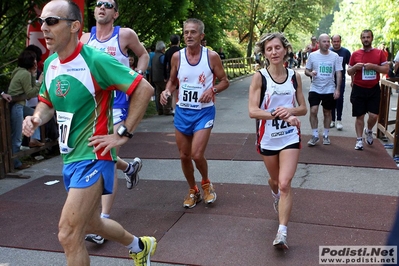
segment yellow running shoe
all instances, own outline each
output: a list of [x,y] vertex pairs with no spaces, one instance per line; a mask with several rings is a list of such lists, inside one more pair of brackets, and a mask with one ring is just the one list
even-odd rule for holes
[[130,257],[133,259],[136,266],[150,266],[151,262],[150,261],[150,256],[154,255],[157,245],[156,239],[154,237],[144,236],[145,237],[140,237],[140,239],[143,243],[144,244],[144,248],[141,252],[137,253],[134,253],[130,251],[129,252]]

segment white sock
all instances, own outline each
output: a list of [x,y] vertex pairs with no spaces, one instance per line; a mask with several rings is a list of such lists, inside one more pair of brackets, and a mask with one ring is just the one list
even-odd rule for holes
[[278,193],[276,194],[272,191],[274,190],[271,190],[272,194],[273,197],[277,199],[281,198],[280,197],[280,191],[278,188]]
[[329,132],[329,129],[326,129],[325,127],[323,136],[328,136]]
[[314,137],[318,137],[319,136],[318,129],[312,129],[312,133]]
[[133,174],[134,168],[131,164],[129,164],[128,162],[128,165],[126,169],[125,168],[124,173],[128,174],[129,176],[132,172]]
[[285,235],[287,235],[287,226],[285,225],[280,224],[278,230],[278,232],[280,232]]
[[100,217],[103,218],[108,218],[106,219],[110,218],[110,214],[101,213]]
[[134,253],[138,253],[142,251],[142,249],[140,249],[139,244],[139,238],[138,238],[135,236],[133,236],[133,240],[131,244],[127,246],[124,246],[132,252]]

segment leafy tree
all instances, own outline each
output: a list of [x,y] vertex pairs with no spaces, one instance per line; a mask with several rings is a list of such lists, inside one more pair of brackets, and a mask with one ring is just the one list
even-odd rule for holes
[[238,18],[236,30],[240,38],[240,42],[244,41],[248,43],[247,52],[247,56],[251,56],[253,45],[252,40],[256,40],[261,35],[267,32],[271,32],[276,31],[285,33],[287,37],[294,40],[299,32],[314,32],[318,25],[317,22],[325,15],[331,12],[334,2],[330,0],[282,0],[278,1],[270,0],[248,0],[239,5],[240,10],[246,15]]
[[331,32],[342,36],[343,44],[352,51],[361,47],[360,34],[363,29],[371,29],[374,34],[373,46],[377,47],[383,42],[389,43],[392,39],[394,43],[399,34],[399,23],[397,19],[399,16],[399,6],[397,1],[391,0],[368,1],[366,6],[362,0],[343,0],[339,5],[340,10],[334,13],[334,21],[331,27]]

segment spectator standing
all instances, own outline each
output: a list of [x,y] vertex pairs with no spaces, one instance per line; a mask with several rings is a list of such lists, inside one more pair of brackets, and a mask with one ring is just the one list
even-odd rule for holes
[[[172,55],[176,52],[180,50],[180,36],[176,34],[172,34],[170,37],[170,45],[169,49],[167,49],[165,53],[164,70],[164,77],[166,81],[168,81],[170,76],[171,62]],[[172,108],[172,114],[174,114],[176,105],[177,97],[177,92],[178,86],[177,84],[176,91],[173,92],[172,97],[171,110]]]
[[344,100],[344,96],[346,81],[346,65],[348,65],[350,60],[351,54],[349,50],[341,46],[341,35],[333,35],[331,39],[332,43],[330,50],[338,54],[339,60],[342,64],[342,69],[341,73],[342,77],[340,89],[340,95],[336,102],[335,106],[332,111],[332,120],[330,126],[331,129],[336,126],[337,130],[343,130],[342,119],[343,106]]
[[[214,102],[216,94],[221,92],[228,88],[229,83],[220,58],[216,52],[212,51],[201,45],[201,41],[204,37],[204,23],[196,18],[192,18],[185,21],[183,25],[184,39],[187,47],[173,54],[171,64],[171,74],[165,90],[161,93],[161,104],[167,104],[168,99],[175,90],[177,85],[179,85],[179,95],[174,118],[175,132],[176,141],[179,151],[182,169],[189,187],[189,191],[183,202],[183,206],[187,208],[194,208],[196,204],[202,200],[201,193],[197,186],[194,175],[194,169],[193,160],[195,165],[202,177],[201,185],[203,190],[203,198],[206,204],[214,203],[216,199],[216,193],[208,175],[208,166],[207,161],[204,155],[209,138],[214,124],[215,114],[215,107]],[[217,85],[214,84],[216,78],[220,81]]]
[[288,61],[289,65],[288,63],[288,68],[292,69],[293,68],[295,64],[294,62],[295,58],[294,60],[295,55],[293,51],[289,51],[288,57]]
[[302,63],[302,49],[300,49],[297,54],[297,68],[300,68]]
[[208,40],[204,39],[202,40],[201,41],[201,45],[205,47],[209,50],[213,51],[213,48],[209,46],[207,46],[207,41]]
[[151,85],[152,83],[151,71],[152,63],[152,59],[155,54],[155,53],[151,47],[147,47],[146,49],[149,56],[148,66],[147,67],[146,72],[146,76],[145,76],[148,81],[149,81]]
[[[19,152],[22,144],[22,122],[25,116],[32,115],[34,110],[26,105],[26,99],[37,97],[43,78],[42,74],[36,83],[37,67],[37,57],[35,52],[28,50],[24,50],[18,57],[18,63],[17,68],[14,69],[11,76],[11,80],[9,85],[8,92],[14,100],[11,106],[11,113],[10,117],[11,123],[11,141],[13,154]],[[40,142],[40,128],[38,128],[31,137],[29,143],[29,147],[40,147],[44,146],[44,143]],[[14,168],[19,170],[28,168],[30,166],[22,163],[18,158],[13,159]],[[18,100],[18,96],[21,96]]]
[[[328,135],[331,121],[331,110],[334,108],[335,100],[339,98],[342,78],[342,65],[337,54],[329,50],[330,46],[330,37],[326,34],[321,34],[319,37],[319,50],[311,53],[310,54],[306,65],[305,74],[313,79],[308,97],[310,108],[310,113],[309,118],[312,131],[312,136],[308,143],[309,146],[315,146],[319,140],[318,123],[318,115],[319,105],[321,104],[323,108],[323,124],[324,128],[323,137],[323,145],[330,145],[330,140]],[[336,80],[334,77],[335,73]]]
[[[113,0],[109,2],[97,2],[94,10],[94,14],[96,21],[96,26],[91,29],[90,33],[86,33],[81,37],[81,41],[87,44],[111,55],[125,66],[130,67],[128,56],[128,50],[130,50],[138,56],[137,68],[135,69],[140,75],[144,75],[148,63],[149,57],[145,48],[140,42],[136,33],[131,28],[122,28],[113,24],[119,15],[117,2]],[[128,114],[129,102],[129,98],[123,91],[116,91],[114,96],[113,111],[113,115],[114,131],[118,131],[121,126],[123,126]],[[139,178],[138,172],[141,170],[142,164],[141,158],[135,157],[132,162],[127,162],[118,157],[116,165],[117,169],[124,171],[127,184],[127,188],[131,189],[138,184]],[[117,190],[118,184],[118,178],[117,173],[115,170],[114,183],[114,189],[112,194],[102,196],[102,207],[101,218],[109,218],[111,210]],[[104,243],[104,237],[92,234],[86,235],[86,240],[92,242],[99,244]],[[119,154],[120,147],[116,147],[116,154]]]
[[[383,51],[372,47],[373,37],[373,32],[368,29],[362,31],[360,37],[363,47],[352,54],[348,68],[347,73],[352,76],[353,85],[351,94],[352,112],[352,116],[356,118],[355,125],[355,129],[357,137],[355,148],[357,150],[363,150],[363,133],[364,131],[366,143],[372,146],[373,142],[373,134],[372,130],[378,119],[380,100],[380,87],[379,83],[380,79],[380,74],[387,74],[389,70],[387,59]],[[364,120],[366,112],[368,115],[367,123],[365,127]]]
[[226,59],[225,53],[223,52],[223,48],[221,47],[220,46],[219,51],[218,53],[221,59],[222,60]]
[[260,154],[270,176],[268,181],[274,200],[274,206],[279,218],[279,226],[273,245],[278,248],[288,249],[287,238],[287,227],[293,203],[293,194],[291,188],[291,182],[293,178],[298,164],[300,149],[300,121],[297,116],[303,116],[307,113],[306,103],[302,91],[301,76],[290,69],[286,69],[282,64],[287,60],[288,54],[292,47],[286,38],[281,33],[269,33],[260,37],[260,41],[256,45],[256,49],[262,52],[268,62],[268,67],[255,73],[251,82],[249,93],[249,117],[257,119],[257,150]]
[[306,51],[302,51],[302,66],[305,67],[306,67],[307,60],[308,56],[308,53]]
[[152,60],[152,64],[151,73],[153,83],[155,86],[155,99],[158,111],[158,115],[172,115],[171,106],[171,99],[168,99],[168,103],[164,105],[160,105],[160,95],[165,89],[166,85],[166,81],[164,78],[164,63],[165,55],[164,55],[166,47],[164,41],[159,41],[156,43],[155,54]]
[[[23,123],[23,133],[28,136],[32,135],[34,130],[57,114],[57,121],[63,131],[59,139],[60,150],[64,164],[63,171],[64,184],[68,193],[60,216],[58,237],[64,251],[68,265],[90,265],[90,259],[83,239],[86,233],[95,233],[118,242],[127,248],[136,265],[147,265],[150,261],[150,257],[155,251],[157,243],[154,237],[136,237],[125,230],[120,224],[110,219],[100,219],[99,207],[102,194],[112,193],[114,181],[115,163],[117,159],[115,147],[123,145],[132,135],[144,115],[153,90],[149,83],[139,74],[133,71],[108,55],[79,42],[78,35],[82,25],[82,17],[79,7],[72,1],[59,0],[49,2],[44,6],[39,21],[46,40],[47,49],[55,52],[44,62],[44,81],[39,94],[39,102],[32,117],[27,115]],[[125,123],[113,134],[112,114],[113,90],[120,90],[130,95],[129,110]],[[114,9],[114,3],[102,2],[96,5]]]

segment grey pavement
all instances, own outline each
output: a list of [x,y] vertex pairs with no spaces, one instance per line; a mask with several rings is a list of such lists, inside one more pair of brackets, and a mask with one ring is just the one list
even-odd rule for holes
[[[379,195],[398,196],[399,179],[397,170],[305,164],[299,164],[297,171],[292,183],[292,187],[299,188],[343,192],[365,193]],[[232,81],[229,89],[218,95],[216,100],[217,112],[213,133],[255,133],[255,121],[248,117],[248,90],[252,75]],[[209,160],[209,172],[213,182],[218,183],[238,183],[267,185],[267,172],[262,162]],[[63,253],[47,252],[0,247],[0,266],[11,265],[25,266],[38,265],[66,265]],[[8,178],[0,180],[0,195],[15,188],[45,175],[61,175],[62,163],[60,158],[56,157],[39,163],[30,168],[19,172],[32,177],[28,179]],[[173,180],[180,181],[184,180],[179,161],[175,160],[145,159],[143,163],[143,167],[140,173],[140,179],[159,180]],[[174,132],[173,117],[169,116],[156,116],[143,120],[137,130],[139,132]],[[351,115],[351,105],[349,101],[350,90],[349,79],[347,79],[344,108],[343,121],[344,130],[339,131],[334,128],[330,130],[330,136],[340,136],[353,137],[355,142],[354,119]],[[133,265],[131,260],[91,256],[91,265]],[[301,117],[301,134],[311,134],[311,130],[308,115]],[[306,101],[310,84],[310,79],[303,75],[303,68],[296,71],[302,74],[303,89]],[[319,109],[319,131],[322,132],[322,113]],[[392,95],[391,103],[396,105],[398,93]],[[172,264],[152,263],[152,265],[159,266],[170,265]],[[123,178],[123,174],[119,172],[119,178]],[[391,154],[391,149],[386,151]],[[392,117],[396,113],[392,112]]]

